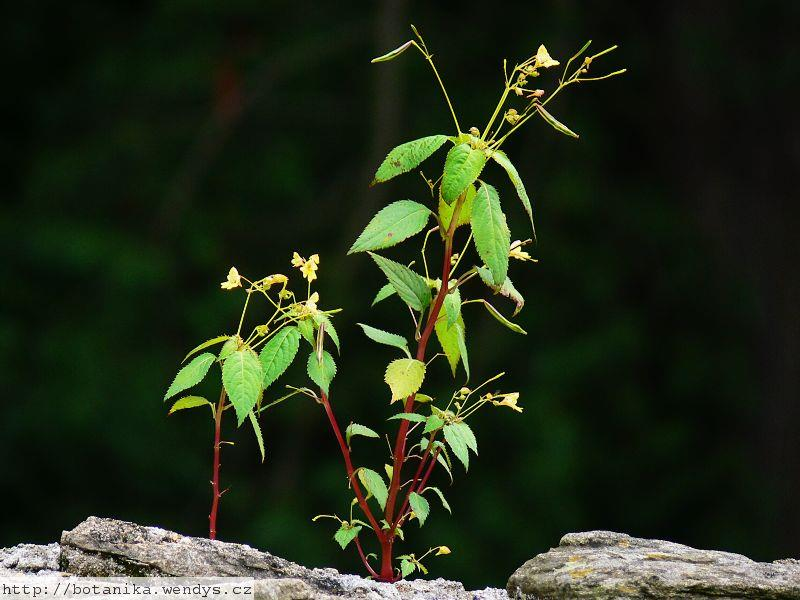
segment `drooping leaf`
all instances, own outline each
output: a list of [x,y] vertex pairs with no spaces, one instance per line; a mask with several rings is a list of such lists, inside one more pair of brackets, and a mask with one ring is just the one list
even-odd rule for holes
[[164,399],[165,400],[196,385],[202,381],[206,375],[210,367],[214,362],[216,358],[214,354],[208,353],[204,353],[197,356],[179,371],[165,394]]
[[401,45],[395,49],[385,54],[378,57],[372,59],[370,63],[375,63],[384,62],[392,60],[404,52],[414,44],[414,40],[409,40]]
[[579,138],[579,135],[575,133],[565,125],[559,121],[540,104],[537,104],[536,107],[541,116],[545,119],[545,121],[558,131],[574,138]]
[[498,194],[494,187],[485,183],[481,183],[475,198],[472,212],[471,225],[478,254],[491,271],[494,281],[504,281],[508,272],[509,253],[511,240],[506,218],[501,209]]
[[467,471],[469,463],[469,449],[472,449],[477,455],[477,446],[474,435],[466,423],[461,422],[459,423],[451,423],[444,426],[443,432],[446,442],[455,455],[462,463]]
[[316,352],[310,353],[307,364],[307,371],[310,378],[327,394],[329,393],[329,387],[331,382],[336,375],[337,369],[334,359],[327,351],[323,351],[322,356],[322,363],[319,362]]
[[388,489],[381,475],[375,471],[367,468],[362,468],[358,470],[358,477],[366,489],[373,495],[380,506],[383,510],[385,506],[388,495]]
[[478,267],[477,271],[480,277],[485,284],[492,289],[495,294],[499,294],[512,300],[516,305],[513,316],[516,316],[524,306],[524,298],[512,283],[511,279],[507,276],[502,286],[497,286],[494,281],[491,271],[486,267]]
[[169,410],[168,415],[170,415],[177,411],[198,407],[207,405],[211,407],[213,415],[214,408],[213,404],[203,397],[197,396],[186,396],[176,401]]
[[445,163],[441,185],[441,195],[446,204],[451,204],[466,190],[468,186],[476,181],[486,163],[487,158],[485,152],[480,149],[475,149],[467,142],[454,146],[448,153]]
[[423,431],[423,435],[424,434],[430,433],[439,429],[444,425],[444,421],[438,415],[432,414],[426,418],[426,425]]
[[423,525],[430,512],[430,504],[423,496],[415,492],[411,492],[409,496],[409,504],[418,519],[421,527]]
[[371,438],[380,438],[379,434],[370,428],[357,423],[352,423],[346,428],[345,433],[346,443],[349,448],[351,438],[358,435]]
[[324,323],[324,332],[334,343],[334,344],[340,354],[340,342],[338,334],[329,315],[319,312],[313,314],[313,318],[318,328]]
[[451,508],[444,495],[439,488],[431,486],[424,488],[423,494],[427,491],[432,491],[438,495],[443,506],[448,512],[448,513],[452,514]]
[[468,381],[470,377],[470,370],[468,353],[466,345],[465,330],[463,319],[459,318],[459,322],[458,322],[452,326],[457,330],[457,342],[463,366],[467,376]]
[[293,361],[298,351],[301,335],[299,330],[293,326],[286,326],[279,330],[264,346],[259,355],[262,364],[264,375],[264,389],[270,385],[282,375]]
[[375,175],[371,185],[384,182],[398,175],[412,170],[429,157],[447,141],[448,137],[444,135],[434,135],[425,137],[402,144],[391,150],[378,169]]
[[461,296],[459,288],[455,288],[446,295],[443,304],[443,309],[446,315],[448,326],[451,326],[457,322],[461,314]]
[[334,535],[334,540],[339,544],[342,549],[345,549],[359,534],[362,528],[360,525],[353,526],[343,523]]
[[265,447],[261,429],[256,416],[252,410],[248,415],[249,419],[251,423],[255,434],[263,462],[264,462],[265,458]]
[[237,416],[238,425],[242,424],[247,415],[255,406],[262,391],[264,378],[262,364],[255,352],[248,348],[243,348],[232,353],[223,363],[222,374],[223,385],[233,406]]
[[217,360],[222,364],[233,352],[237,350],[242,342],[241,338],[237,334],[236,336],[232,336],[225,342],[220,350]]
[[394,360],[387,367],[385,374],[385,381],[389,385],[392,392],[392,402],[405,398],[418,391],[420,388],[424,379],[426,368],[425,363],[414,359],[407,358]]
[[425,205],[409,200],[400,200],[388,205],[376,214],[349,250],[348,254],[366,251],[383,249],[397,244],[422,231],[428,222],[431,212]]
[[417,413],[410,413],[402,412],[391,416],[386,420],[407,420],[413,422],[426,422],[426,417]]
[[491,155],[494,160],[505,169],[510,181],[514,186],[526,212],[528,214],[534,237],[536,236],[532,212],[532,205],[519,173],[506,154],[502,150],[497,150]]
[[513,331],[525,335],[528,333],[517,324],[510,321],[504,316],[494,307],[487,301],[483,299],[483,303],[486,308],[493,317],[502,324]]
[[306,341],[313,346],[315,346],[314,324],[311,319],[304,319],[297,322],[296,326],[298,330]]
[[384,331],[380,329],[372,327],[366,324],[358,323],[367,337],[378,343],[387,345],[399,348],[405,352],[410,357],[406,339],[402,336]]
[[478,453],[476,437],[467,423],[463,421],[457,421],[459,422],[452,423],[451,426],[465,442],[468,448],[473,451],[477,455]]
[[[476,187],[471,183],[467,188],[466,196],[459,213],[456,228],[469,224],[471,216],[472,207],[476,193]],[[447,204],[440,195],[438,206],[438,212],[442,233],[446,233],[449,229],[453,213],[455,209],[455,204]]]
[[227,340],[231,337],[227,335],[222,335],[208,340],[202,343],[191,350],[185,357],[182,362],[184,362],[190,357],[196,353],[200,351]]
[[435,331],[437,339],[443,351],[446,356],[453,375],[455,377],[457,368],[461,355],[458,339],[458,332],[457,325],[463,324],[463,319],[459,316],[457,322],[452,326],[448,326],[446,314],[441,313],[435,324]]
[[389,282],[380,289],[373,300],[372,305],[373,306],[385,299],[396,293],[395,289]]
[[402,300],[414,310],[422,311],[430,304],[431,298],[430,289],[425,279],[406,266],[371,252],[370,255],[395,289]]

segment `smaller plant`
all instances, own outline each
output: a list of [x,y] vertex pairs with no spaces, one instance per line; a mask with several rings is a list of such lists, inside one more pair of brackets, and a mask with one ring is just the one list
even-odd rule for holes
[[[239,274],[235,267],[231,268],[225,281],[219,285],[224,290],[242,289],[245,293],[244,303],[235,334],[224,334],[205,341],[190,351],[183,360],[195,357],[178,372],[164,397],[164,402],[200,384],[215,363],[220,367],[221,391],[216,405],[200,395],[183,396],[173,403],[168,414],[187,409],[209,406],[214,424],[213,461],[212,474],[212,500],[209,518],[209,539],[216,539],[219,502],[225,491],[220,488],[220,455],[222,444],[230,443],[222,440],[222,422],[224,414],[232,408],[239,427],[246,419],[250,422],[255,433],[263,462],[265,455],[264,441],[258,419],[262,412],[297,394],[310,392],[309,390],[287,386],[289,393],[262,406],[263,391],[281,376],[292,362],[299,348],[301,336],[312,339],[313,326],[306,319],[312,316],[318,327],[327,328],[327,334],[338,342],[338,337],[327,315],[338,311],[321,312],[317,309],[318,293],[311,293],[311,284],[315,280],[319,262],[318,254],[306,260],[295,253],[291,263],[300,269],[304,279],[308,282],[305,300],[298,300],[288,286],[288,278],[282,274],[275,274],[253,281]],[[246,337],[242,332],[253,294],[264,297],[272,311],[271,315],[253,328]],[[208,350],[221,344],[221,349],[215,354]]]

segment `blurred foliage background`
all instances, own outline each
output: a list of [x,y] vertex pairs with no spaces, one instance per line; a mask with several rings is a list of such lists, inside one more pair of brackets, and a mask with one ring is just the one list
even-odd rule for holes
[[[427,66],[415,54],[375,67],[368,60],[408,39],[412,21],[427,38],[465,125],[483,125],[500,91],[502,58],[524,58],[543,42],[562,61],[591,37],[598,49],[620,43],[597,72],[628,66],[625,77],[568,91],[552,105],[553,113],[582,135],[577,143],[534,120],[506,149],[526,181],[537,215],[539,265],[516,268],[515,281],[528,300],[519,320],[530,335],[516,336],[476,310],[467,318],[475,378],[507,370],[507,388],[522,391],[523,415],[491,410],[476,427],[481,455],[452,488],[439,476],[455,512],[451,519],[440,508],[407,550],[447,543],[454,553],[432,565],[436,575],[463,579],[468,586],[503,585],[511,570],[570,531],[603,528],[746,553],[762,560],[800,554],[800,427],[798,213],[794,181],[800,153],[797,111],[791,103],[798,90],[798,4],[783,2],[476,2],[385,0],[356,3],[175,0],[134,2],[19,2],[7,7],[0,28],[6,86],[3,95],[0,335],[3,461],[0,545],[52,541],[89,514],[113,516],[203,536],[207,529],[212,428],[205,411],[166,417],[161,397],[187,349],[235,326],[240,300],[218,289],[231,263],[253,276],[287,269],[292,250],[320,253],[322,305],[347,308],[337,320],[344,351],[331,395],[341,420],[376,425],[390,413],[382,373],[390,354],[371,346],[354,324],[359,320],[399,331],[397,306],[368,307],[382,277],[366,256],[344,257],[350,243],[376,210],[395,198],[425,198],[421,180],[410,175],[380,189],[366,187],[382,156],[397,143],[452,127]],[[329,523],[311,524],[313,514],[348,508],[341,459],[320,407],[297,399],[264,419],[268,458],[261,466],[251,430],[228,431],[221,475],[232,491],[222,499],[220,537],[251,544],[305,564],[360,570],[354,553],[337,550]],[[526,219],[499,169],[494,173],[517,237],[526,237]],[[375,441],[357,440],[356,460],[373,462]],[[289,379],[305,379],[299,362]],[[446,393],[446,366],[436,372]]]

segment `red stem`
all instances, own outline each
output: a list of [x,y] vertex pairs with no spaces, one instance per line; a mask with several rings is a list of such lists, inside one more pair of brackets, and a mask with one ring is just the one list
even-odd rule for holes
[[216,539],[217,528],[216,530],[219,502],[221,495],[219,485],[221,434],[221,427],[226,395],[224,387],[221,392],[215,415],[215,433],[213,451],[212,499],[212,503],[209,518],[209,538],[212,540]]
[[438,447],[433,454],[430,461],[426,473],[415,490],[413,485],[410,487],[403,506],[398,514],[399,516],[395,527],[401,526],[402,522],[406,515],[403,513],[406,511],[409,500],[410,494],[413,490],[420,494],[425,488],[426,484],[436,464],[440,449]]
[[372,577],[378,578],[378,575],[371,566],[366,557],[359,540],[358,536],[354,539],[360,557],[368,572]]
[[436,431],[430,435],[428,445],[421,459],[417,470],[412,481],[400,510],[398,512],[398,517],[397,521],[399,522],[399,517],[404,514],[409,502],[410,495],[414,490],[426,465],[426,459],[428,459],[432,448],[434,439],[436,435]]

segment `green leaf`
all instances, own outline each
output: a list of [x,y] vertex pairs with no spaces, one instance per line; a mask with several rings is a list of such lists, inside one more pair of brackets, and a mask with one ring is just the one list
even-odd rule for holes
[[333,358],[327,351],[323,351],[323,359],[321,364],[318,360],[316,352],[312,352],[309,356],[307,366],[307,371],[310,378],[327,394],[329,393],[329,386],[336,374],[337,368]]
[[468,448],[472,450],[477,455],[478,453],[476,437],[467,423],[463,421],[457,421],[459,422],[452,423],[451,426],[465,442]]
[[208,353],[203,353],[196,357],[179,371],[165,394],[164,399],[165,400],[200,383],[206,375],[210,367],[214,362],[216,358],[214,354]]
[[266,388],[281,376],[293,361],[298,351],[301,335],[299,330],[293,326],[287,326],[279,330],[265,345],[259,355],[262,364],[264,375],[264,388]]
[[372,59],[371,62],[372,63],[384,62],[392,60],[404,52],[410,47],[414,44],[414,40],[410,40],[393,50],[381,56]]
[[358,324],[363,330],[366,336],[378,343],[400,348],[410,357],[406,339],[402,336],[384,331],[380,329],[372,327],[366,324],[358,323]]
[[385,374],[385,381],[389,385],[392,392],[392,402],[409,396],[419,390],[424,379],[426,368],[425,363],[414,359],[406,358],[393,361],[387,366]]
[[372,305],[373,306],[385,299],[396,293],[395,289],[389,282],[380,289],[373,300]]
[[451,148],[447,155],[441,185],[441,194],[444,201],[448,204],[452,204],[467,188],[470,184],[474,183],[480,174],[487,160],[486,155],[483,150],[475,149],[468,143],[462,143]]
[[413,573],[416,567],[414,563],[407,559],[402,559],[400,567],[401,572],[401,576],[405,578],[406,577]]
[[380,438],[379,434],[370,428],[356,423],[352,423],[346,428],[345,433],[346,443],[349,448],[350,444],[351,437],[358,435],[371,438]]
[[224,362],[234,351],[238,350],[239,346],[242,341],[240,337],[238,335],[234,336],[231,336],[223,345],[217,358],[220,363],[224,363]]
[[434,135],[425,137],[402,144],[391,150],[378,169],[371,184],[384,182],[396,176],[412,170],[429,157],[446,142],[449,136],[441,135]]
[[468,354],[465,337],[465,329],[463,320],[461,320],[453,326],[457,331],[457,342],[462,361],[463,366],[467,376],[468,381],[470,377],[470,371]]
[[313,319],[317,325],[318,329],[324,322],[324,332],[334,343],[334,344],[340,354],[340,342],[338,334],[329,316],[323,313],[313,313]]
[[431,486],[425,488],[422,492],[423,494],[427,491],[430,490],[434,492],[438,495],[443,506],[448,512],[448,513],[452,514],[451,508],[449,504],[446,500],[444,495],[439,488]]
[[222,374],[223,385],[234,407],[237,417],[238,425],[242,424],[247,415],[256,404],[263,389],[264,374],[262,364],[255,352],[248,348],[243,348],[232,353],[223,363]]
[[435,330],[436,336],[446,356],[453,375],[455,377],[458,364],[461,357],[461,351],[458,338],[459,334],[458,326],[464,328],[463,318],[459,315],[454,326],[448,326],[448,319],[446,314],[440,314],[435,324]]
[[461,296],[459,288],[456,288],[449,291],[449,292],[445,297],[443,304],[443,309],[446,315],[448,327],[456,323],[461,315]]
[[444,425],[444,421],[437,415],[433,414],[426,418],[426,425],[423,431],[423,435],[424,434],[430,433],[439,429]]
[[537,104],[536,107],[541,116],[545,119],[545,121],[558,131],[574,138],[579,138],[579,135],[575,133],[565,125],[559,121],[540,104]]
[[315,346],[314,325],[311,319],[304,319],[295,324],[298,330],[306,341],[314,347]]
[[510,321],[504,316],[486,300],[483,300],[482,302],[491,315],[502,324],[513,331],[525,335],[528,333],[517,324]]
[[418,392],[415,396],[415,401],[418,403],[429,403],[433,401],[432,397],[426,394],[420,393]]
[[494,281],[504,281],[508,272],[509,253],[511,240],[510,233],[505,216],[502,212],[497,191],[490,185],[481,182],[473,204],[471,225],[478,254],[491,271]]
[[430,512],[430,506],[428,500],[416,492],[412,492],[409,496],[409,504],[418,519],[421,527],[423,525]]
[[425,279],[407,267],[401,264],[371,252],[370,255],[395,289],[402,300],[414,310],[422,311],[430,304],[431,298],[430,289]]
[[349,250],[348,254],[372,250],[377,250],[393,246],[422,231],[428,223],[431,212],[425,205],[409,200],[400,200],[390,204],[376,214]]
[[443,429],[443,434],[448,445],[467,470],[469,462],[469,449],[472,449],[477,455],[477,446],[475,438],[470,428],[463,422],[446,424]]
[[214,409],[214,405],[205,398],[198,396],[186,396],[176,401],[169,410],[168,415],[170,415],[177,411],[203,406],[207,405],[211,407],[213,415]]
[[334,540],[344,549],[358,536],[362,528],[361,526],[351,526],[348,524],[343,523],[334,535]]
[[373,470],[366,468],[362,468],[358,470],[358,477],[364,486],[375,498],[382,509],[385,507],[388,495],[388,489],[381,475]]
[[[471,184],[467,188],[466,196],[460,210],[456,227],[469,224],[476,190],[475,186]],[[449,229],[453,213],[455,209],[455,204],[449,204],[439,195],[438,212],[442,233],[446,233]]]
[[404,412],[402,413],[398,413],[389,417],[387,420],[400,420],[398,419],[407,420],[413,422],[426,422],[426,417],[417,413],[408,413]]
[[198,352],[205,349],[222,342],[227,340],[231,337],[227,335],[221,335],[206,341],[192,349],[185,357],[182,362],[185,362],[189,357]]
[[536,237],[533,219],[531,203],[521,178],[517,170],[511,162],[507,155],[503,151],[497,150],[491,156],[498,164],[504,168],[511,182],[514,186],[526,212],[528,214],[532,229],[534,238]]
[[265,459],[265,449],[264,442],[261,429],[256,416],[252,410],[248,415],[250,421],[254,430],[258,444],[262,459],[262,464]]
[[513,315],[516,316],[523,307],[525,302],[523,297],[520,292],[516,289],[509,277],[507,276],[502,286],[497,286],[494,281],[491,271],[486,267],[478,267],[477,271],[480,277],[485,284],[492,289],[495,294],[499,294],[510,299],[515,303],[516,307]]

